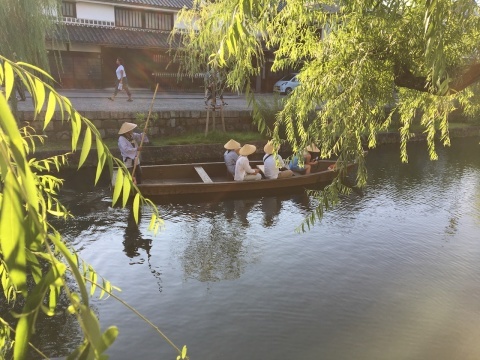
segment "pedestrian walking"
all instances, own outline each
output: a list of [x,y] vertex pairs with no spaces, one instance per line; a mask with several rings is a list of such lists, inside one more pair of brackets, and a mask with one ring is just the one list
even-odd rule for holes
[[134,100],[132,99],[130,90],[129,90],[127,77],[125,69],[123,65],[123,59],[121,58],[117,58],[116,63],[117,64],[116,75],[117,79],[113,96],[108,98],[109,100],[114,101],[115,98],[119,91],[125,90],[128,96],[127,102],[128,101],[130,102]]

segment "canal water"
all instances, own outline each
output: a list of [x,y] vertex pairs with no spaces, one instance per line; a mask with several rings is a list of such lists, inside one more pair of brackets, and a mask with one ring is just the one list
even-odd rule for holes
[[[409,144],[409,164],[400,163],[399,145],[383,145],[368,154],[369,186],[344,198],[341,204],[327,213],[322,221],[305,234],[294,231],[316,205],[314,200],[302,194],[211,203],[158,205],[165,221],[163,230],[156,236],[147,231],[149,213],[144,213],[140,228],[135,227],[129,210],[112,208],[110,192],[106,187],[94,190],[87,187],[67,188],[61,196],[75,216],[75,220],[56,224],[67,239],[98,272],[123,290],[117,294],[153,322],[178,346],[187,345],[190,359],[204,360],[225,359],[233,360],[404,359],[480,359],[480,151],[479,139],[453,139],[451,148],[438,147],[439,161],[429,161],[425,143]],[[102,326],[117,325],[120,333],[117,340],[108,352],[112,359],[176,359],[176,353],[154,330],[121,304],[111,298],[92,302]],[[79,337],[68,316],[63,321],[40,330],[36,344],[51,356],[63,356],[78,343]],[[89,177],[76,177],[85,183]]]

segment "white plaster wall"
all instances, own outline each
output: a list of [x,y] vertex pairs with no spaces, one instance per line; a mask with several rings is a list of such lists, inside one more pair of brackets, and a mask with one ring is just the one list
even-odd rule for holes
[[65,43],[58,43],[54,44],[50,42],[46,42],[46,49],[49,50],[62,51],[66,51],[67,49],[67,47]]
[[70,50],[73,51],[81,52],[85,52],[100,53],[101,51],[101,49],[99,45],[85,44],[78,44],[72,43],[70,46]]
[[[178,21],[178,17],[177,13],[175,14],[174,15],[174,27],[178,29],[186,29],[189,27],[184,22],[180,22]],[[194,27],[197,28],[197,26]]]
[[77,18],[94,20],[115,21],[115,14],[113,5],[107,5],[90,3],[82,2],[77,2],[76,5]]

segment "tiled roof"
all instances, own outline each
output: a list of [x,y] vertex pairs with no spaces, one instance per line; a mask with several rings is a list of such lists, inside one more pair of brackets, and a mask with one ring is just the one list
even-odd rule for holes
[[[98,27],[71,25],[65,25],[64,28],[68,33],[68,38],[71,43],[92,44],[107,46],[141,48],[161,48],[165,49],[169,48],[169,44],[168,40],[169,34],[168,32],[160,32],[136,30],[121,28],[114,28]],[[66,37],[65,36],[63,40],[64,42]]]
[[191,0],[99,0],[99,2],[105,2],[112,3],[120,5],[128,5],[147,6],[167,8],[180,9],[184,7],[191,8],[193,1]]

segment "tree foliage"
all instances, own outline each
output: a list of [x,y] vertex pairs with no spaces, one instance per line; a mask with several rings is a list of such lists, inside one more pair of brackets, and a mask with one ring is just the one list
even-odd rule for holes
[[[153,211],[149,229],[156,232],[162,222],[156,207],[152,202],[142,196],[123,162],[112,155],[95,126],[72,107],[71,102],[39,78],[35,73],[52,80],[49,74],[37,67],[21,62],[15,63],[0,55],[0,84],[5,87],[0,94],[0,276],[3,292],[3,301],[11,304],[17,302],[23,304],[22,311],[13,315],[18,319],[14,330],[15,334],[13,352],[14,359],[26,359],[30,336],[35,332],[36,321],[41,311],[48,316],[54,316],[60,294],[64,292],[70,304],[68,311],[76,317],[84,336],[84,342],[68,356],[72,359],[91,359],[106,358],[105,351],[114,341],[119,331],[114,325],[102,332],[99,322],[90,305],[90,297],[96,294],[100,298],[110,295],[117,298],[113,291],[117,289],[107,280],[98,275],[90,265],[80,258],[74,249],[64,242],[60,234],[49,221],[52,216],[66,218],[72,216],[58,199],[58,193],[63,181],[52,175],[52,170],[58,170],[66,164],[67,154],[44,159],[32,158],[36,140],[43,137],[35,135],[30,127],[19,129],[7,103],[13,92],[15,77],[21,80],[32,96],[37,121],[42,122],[45,130],[57,109],[63,121],[70,124],[72,137],[71,150],[76,151],[78,142],[82,141],[79,168],[82,166],[95,140],[97,160],[96,184],[105,168],[112,174],[114,166],[119,168],[113,195],[113,206],[118,202],[125,207],[132,191],[134,195],[133,206],[134,215],[137,222],[140,208],[146,204]],[[0,355],[6,353],[11,345],[10,337],[13,326],[0,317]],[[178,349],[155,325],[148,323],[174,347],[179,355],[186,359],[186,349]],[[75,279],[74,288],[66,279]],[[35,349],[40,355],[45,356],[39,349]]]
[[3,0],[0,9],[0,24],[2,24],[2,30],[0,33],[0,47],[2,55],[14,59],[13,54],[16,53],[18,59],[35,65],[43,69],[48,69],[48,62],[45,38],[48,33],[52,39],[51,34],[60,29],[57,23],[54,21],[61,12],[61,0]]
[[[398,119],[401,138],[401,154],[403,161],[407,161],[406,143],[411,136],[410,125],[415,120],[420,122],[426,134],[431,158],[436,159],[435,138],[438,131],[443,145],[449,145],[448,126],[449,114],[461,104],[463,111],[470,114],[478,110],[471,85],[480,80],[480,62],[478,50],[480,39],[480,20],[477,2],[470,0],[352,0],[344,1],[330,0],[318,2],[299,0],[225,0],[205,1],[195,0],[192,8],[182,10],[176,23],[186,25],[185,29],[173,31],[181,37],[182,50],[196,54],[184,61],[184,69],[188,72],[197,71],[200,58],[228,69],[228,85],[236,90],[244,90],[252,103],[259,129],[269,131],[275,143],[288,141],[296,154],[313,142],[320,148],[322,157],[338,157],[338,168],[341,175],[346,163],[356,161],[359,165],[357,185],[362,187],[366,182],[364,143],[370,148],[376,147],[376,134],[390,127],[393,118]],[[284,102],[282,110],[277,113],[275,125],[267,130],[249,84],[252,77],[259,76],[268,59],[273,59],[272,71],[296,69],[301,84]],[[326,208],[336,201],[336,194],[349,192],[335,181],[319,198]],[[314,223],[315,215],[306,224]]]

